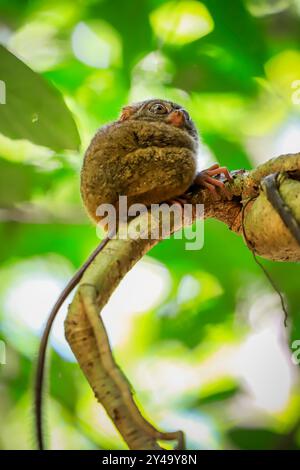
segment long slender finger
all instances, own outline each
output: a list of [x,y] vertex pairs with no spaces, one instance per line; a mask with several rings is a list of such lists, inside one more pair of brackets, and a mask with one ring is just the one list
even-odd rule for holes
[[217,163],[216,163],[212,165],[206,170],[213,170],[218,168],[221,166]]
[[200,172],[199,172],[196,177],[194,181],[194,183],[198,184],[203,185],[206,178],[209,173],[210,170],[204,170]]
[[227,198],[230,198],[230,193],[227,189],[223,182],[218,180],[217,179],[210,176],[209,177],[208,175],[206,180],[208,183],[220,188],[224,194],[225,194]]
[[217,191],[216,190],[216,186],[205,181],[202,184],[203,187],[208,189],[211,193],[214,199],[217,199],[218,197]]
[[210,176],[218,175],[220,174],[224,174],[224,175],[227,179],[227,180],[231,181],[233,179],[230,173],[226,167],[221,167],[213,169],[208,169],[207,172],[209,175]]
[[213,185],[214,186],[215,186],[219,187],[223,189],[225,186],[224,187],[224,182],[221,181],[217,179],[212,177],[213,176],[207,176],[206,178],[206,182],[207,182]]
[[216,187],[215,185],[210,183],[207,181],[203,181],[202,184],[203,186],[212,192],[216,192]]

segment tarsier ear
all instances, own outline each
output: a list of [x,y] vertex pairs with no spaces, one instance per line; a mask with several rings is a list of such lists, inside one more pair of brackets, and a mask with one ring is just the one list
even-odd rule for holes
[[122,108],[121,117],[120,115],[119,121],[124,121],[128,119],[134,114],[135,110],[136,109],[132,106],[126,106]]

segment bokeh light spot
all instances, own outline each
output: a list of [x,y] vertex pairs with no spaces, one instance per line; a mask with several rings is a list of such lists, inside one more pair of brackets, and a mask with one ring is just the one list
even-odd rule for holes
[[176,45],[183,45],[194,41],[210,33],[214,28],[214,22],[208,10],[204,4],[194,1],[188,1],[176,2],[172,1],[162,5],[151,13],[150,19],[152,27],[156,35],[164,42]]

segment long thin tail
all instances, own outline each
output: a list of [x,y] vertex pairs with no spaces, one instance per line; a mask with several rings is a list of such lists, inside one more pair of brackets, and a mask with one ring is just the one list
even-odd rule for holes
[[45,370],[45,360],[48,341],[53,322],[61,306],[65,300],[79,282],[84,273],[87,268],[112,237],[113,233],[110,233],[97,247],[82,266],[75,274],[63,290],[52,309],[48,318],[41,340],[39,348],[37,366],[35,376],[34,401],[36,436],[39,450],[44,450],[43,421],[42,411],[43,403],[43,385]]

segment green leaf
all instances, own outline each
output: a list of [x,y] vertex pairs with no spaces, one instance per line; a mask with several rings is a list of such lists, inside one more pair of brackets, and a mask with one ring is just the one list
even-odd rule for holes
[[80,142],[78,131],[75,122],[62,97],[58,90],[44,80],[41,76],[34,72],[25,64],[2,46],[0,46],[0,80],[5,83],[5,104],[0,104],[0,132],[13,139],[28,139],[36,144],[46,146],[56,150],[67,149],[78,149]]
[[202,407],[203,406],[209,404],[214,404],[217,402],[222,402],[226,400],[230,399],[237,395],[240,390],[238,386],[234,386],[233,384],[230,388],[220,391],[214,393],[208,394],[205,396],[200,396],[199,401],[198,399],[197,405]]

